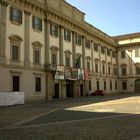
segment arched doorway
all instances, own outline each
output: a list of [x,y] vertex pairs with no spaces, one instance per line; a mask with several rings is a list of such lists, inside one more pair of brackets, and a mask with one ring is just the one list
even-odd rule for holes
[[140,93],[140,79],[136,79],[138,80],[135,80],[135,91],[136,93]]

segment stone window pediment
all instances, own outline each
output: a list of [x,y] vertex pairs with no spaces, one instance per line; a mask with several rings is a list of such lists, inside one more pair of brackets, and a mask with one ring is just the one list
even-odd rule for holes
[[9,37],[10,41],[22,42],[24,40],[19,36],[14,34],[10,36]]
[[121,67],[127,67],[127,64],[124,63],[119,66]]
[[42,43],[38,42],[40,41],[36,41],[32,43],[33,46],[38,47],[42,47],[43,46]]
[[55,52],[59,51],[59,48],[56,46],[52,46],[50,47],[51,51]]
[[69,50],[66,50],[64,53],[67,55],[71,55],[73,53]]

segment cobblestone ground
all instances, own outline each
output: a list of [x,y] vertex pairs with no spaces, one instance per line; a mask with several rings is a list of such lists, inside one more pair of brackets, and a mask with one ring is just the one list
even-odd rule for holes
[[0,107],[0,140],[140,140],[140,98],[139,94],[121,94],[117,95],[100,97],[76,98],[58,101],[37,103],[32,103],[18,106],[4,107]]

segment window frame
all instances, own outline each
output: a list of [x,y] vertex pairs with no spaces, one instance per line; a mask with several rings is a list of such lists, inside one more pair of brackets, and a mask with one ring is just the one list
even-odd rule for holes
[[58,37],[59,35],[59,26],[58,25],[54,23],[50,23],[50,35],[53,37]]
[[32,27],[35,31],[40,32],[42,31],[42,19],[36,16],[32,16]]

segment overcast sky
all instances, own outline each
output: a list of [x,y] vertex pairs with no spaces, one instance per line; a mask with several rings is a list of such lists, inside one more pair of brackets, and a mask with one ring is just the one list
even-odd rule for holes
[[97,28],[101,30],[111,36],[126,34],[138,32],[140,32],[140,0],[65,0],[86,14],[85,16],[85,20],[89,23],[93,25]]

